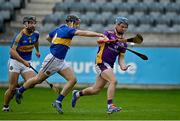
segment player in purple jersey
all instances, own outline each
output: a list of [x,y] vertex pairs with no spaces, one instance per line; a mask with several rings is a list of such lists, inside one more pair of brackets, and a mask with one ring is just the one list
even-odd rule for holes
[[[127,43],[118,41],[117,42],[109,43],[103,43],[99,45],[99,49],[97,53],[96,60],[96,66],[95,66],[97,74],[96,81],[96,83],[92,86],[84,89],[80,91],[76,90],[73,91],[72,102],[72,107],[75,107],[77,99],[78,99],[82,96],[88,95],[92,95],[96,94],[101,91],[108,81],[109,84],[107,92],[107,113],[111,113],[120,111],[122,109],[118,107],[116,107],[113,103],[113,99],[115,94],[115,90],[117,82],[115,75],[113,72],[113,67],[117,57],[118,55],[118,62],[120,66],[121,70],[125,71],[128,69],[129,65],[127,65],[126,66],[124,56],[126,50],[120,46],[127,47]],[[103,33],[107,36],[106,40],[123,40],[124,38],[124,32],[127,30],[128,26],[128,19],[124,17],[117,17],[116,19],[115,26],[113,29],[113,30],[106,31]]]
[[57,99],[53,102],[53,106],[59,113],[63,114],[62,106],[62,102],[64,98],[72,89],[76,83],[77,81],[75,75],[73,71],[69,65],[65,60],[65,57],[70,47],[72,39],[75,36],[97,37],[101,37],[105,38],[105,35],[103,34],[90,31],[81,30],[77,29],[79,26],[80,22],[80,18],[74,15],[68,15],[66,19],[66,24],[58,27],[50,32],[47,38],[47,40],[51,43],[50,50],[50,54],[47,55],[42,64],[42,67],[39,73],[33,78],[29,80],[21,87],[16,91],[16,101],[17,103],[21,103],[22,96],[23,92],[29,88],[33,85],[43,82],[47,78],[55,73],[57,73],[63,77],[67,80],[67,82],[64,86]]
[[26,16],[28,17],[24,17],[23,21],[24,27],[13,39],[13,40],[10,51],[10,58],[8,63],[9,75],[9,86],[7,90],[4,95],[4,105],[2,109],[2,111],[7,112],[9,111],[9,104],[11,100],[12,99],[16,88],[18,84],[18,78],[20,74],[24,79],[25,81],[34,76],[35,76],[34,71],[28,67],[31,65],[28,63],[31,63],[32,53],[33,48],[35,47],[36,51],[36,56],[39,57],[40,57],[39,48],[39,44],[38,40],[39,38],[39,34],[36,30],[35,32],[36,20],[37,19],[33,16]]

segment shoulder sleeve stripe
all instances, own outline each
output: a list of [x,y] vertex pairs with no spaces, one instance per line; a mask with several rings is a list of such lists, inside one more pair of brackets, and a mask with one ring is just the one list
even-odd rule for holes
[[15,42],[19,43],[20,40],[23,34],[21,31],[16,37],[15,40]]

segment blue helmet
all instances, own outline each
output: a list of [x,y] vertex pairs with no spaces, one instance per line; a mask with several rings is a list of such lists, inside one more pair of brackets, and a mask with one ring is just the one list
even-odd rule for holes
[[117,24],[121,24],[122,23],[128,25],[128,19],[126,17],[120,16],[116,18],[115,23]]

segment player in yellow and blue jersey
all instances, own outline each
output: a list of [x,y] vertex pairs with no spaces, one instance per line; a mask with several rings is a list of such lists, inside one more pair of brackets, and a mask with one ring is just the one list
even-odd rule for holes
[[47,40],[51,43],[50,50],[50,54],[48,54],[45,58],[43,64],[42,62],[42,67],[40,71],[37,76],[34,77],[29,80],[21,87],[16,91],[16,101],[17,103],[21,103],[22,95],[22,93],[33,85],[37,84],[42,82],[50,76],[57,72],[59,74],[67,80],[67,82],[64,86],[57,99],[53,102],[53,106],[58,112],[62,114],[63,113],[62,106],[62,102],[64,98],[72,89],[76,83],[77,81],[74,73],[70,66],[66,63],[65,58],[68,51],[70,47],[72,40],[73,37],[76,36],[98,37],[105,37],[105,35],[103,34],[90,31],[80,30],[78,28],[80,24],[80,19],[78,16],[74,15],[68,15],[66,19],[66,24],[60,26],[55,29],[48,34]]
[[26,16],[28,17],[24,17],[23,21],[24,27],[19,33],[17,33],[13,40],[10,51],[10,57],[8,66],[9,68],[9,86],[7,90],[4,95],[4,105],[2,111],[7,112],[9,111],[9,104],[14,94],[16,88],[18,84],[18,78],[20,74],[21,74],[25,81],[34,76],[36,76],[35,75],[32,69],[29,68],[31,62],[32,56],[32,51],[35,46],[36,52],[36,56],[39,57],[40,57],[39,48],[39,44],[38,40],[39,38],[39,34],[36,30],[35,32],[36,21],[36,17],[34,16]]

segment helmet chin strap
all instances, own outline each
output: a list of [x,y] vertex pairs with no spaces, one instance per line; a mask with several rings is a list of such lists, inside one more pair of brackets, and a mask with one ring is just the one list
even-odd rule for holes
[[26,29],[29,34],[33,33],[35,30],[35,28],[31,29],[33,28],[28,28],[26,25]]
[[125,33],[122,32],[118,32],[115,26],[115,32],[119,35],[123,35]]

